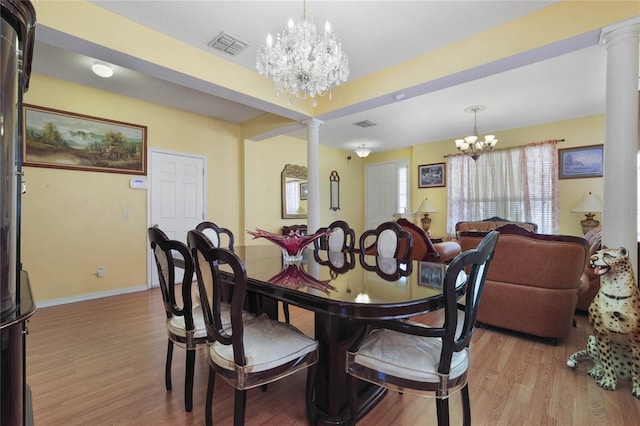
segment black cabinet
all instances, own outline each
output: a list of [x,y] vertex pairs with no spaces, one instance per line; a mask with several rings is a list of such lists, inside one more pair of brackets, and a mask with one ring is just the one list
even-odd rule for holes
[[26,337],[28,333],[27,322],[35,310],[35,304],[32,297],[28,276],[24,270],[20,272],[20,302],[12,314],[4,318],[0,323],[0,425],[5,426],[12,426],[33,425],[31,394],[26,381]]
[[22,270],[20,258],[20,230],[21,200],[23,183],[22,174],[23,94],[28,88],[35,35],[35,10],[29,0],[0,0],[0,117],[0,400],[0,426],[20,426],[33,424],[30,392],[26,382],[25,354],[26,346],[27,320],[35,310],[27,273]]

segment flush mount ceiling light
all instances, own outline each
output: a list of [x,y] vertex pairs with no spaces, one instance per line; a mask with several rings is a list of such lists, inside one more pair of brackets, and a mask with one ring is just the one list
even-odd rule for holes
[[349,76],[348,59],[330,25],[327,20],[322,34],[318,34],[312,18],[307,16],[305,0],[302,18],[290,18],[286,27],[277,35],[275,43],[270,33],[267,37],[266,44],[261,47],[258,52],[256,65],[258,72],[274,81],[277,93],[288,93],[291,101],[291,95],[302,98],[320,96],[330,91],[331,87],[347,80]]
[[114,73],[113,69],[109,66],[105,64],[100,63],[96,63],[91,66],[92,71],[97,75],[104,78],[108,78],[112,76]]
[[371,149],[365,147],[365,144],[361,144],[356,150],[355,148],[355,152],[359,157],[364,158],[368,156],[370,154],[371,150]]
[[474,160],[477,160],[482,152],[491,150],[498,142],[494,135],[486,135],[483,141],[479,140],[478,136],[477,121],[477,112],[485,110],[487,106],[477,105],[465,109],[465,112],[474,112],[474,123],[473,134],[462,139],[456,139],[455,142],[457,149],[465,154],[470,155]]

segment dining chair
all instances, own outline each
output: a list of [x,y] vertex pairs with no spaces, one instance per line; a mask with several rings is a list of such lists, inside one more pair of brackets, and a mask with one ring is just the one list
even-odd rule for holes
[[351,252],[354,250],[355,240],[355,231],[349,227],[348,223],[341,220],[332,222],[328,227],[319,228],[317,232],[325,231],[330,229],[332,232],[328,236],[324,236],[314,241],[315,248],[330,251],[346,251]]
[[[185,410],[191,413],[193,404],[193,389],[195,358],[195,350],[206,345],[206,331],[201,308],[199,304],[194,305],[192,301],[192,280],[194,269],[191,255],[189,250],[185,244],[176,240],[170,240],[162,230],[156,227],[149,227],[148,234],[151,247],[154,254],[162,297],[166,314],[166,327],[168,335],[168,342],[165,369],[165,384],[168,391],[172,390],[171,375],[171,368],[174,343],[186,350],[185,391]],[[182,282],[176,283],[175,276],[175,258],[182,258],[184,262],[184,272]],[[181,284],[181,307],[176,297],[176,285]]]
[[[188,243],[193,255],[208,344],[209,374],[207,391],[205,419],[208,426],[213,425],[213,396],[216,376],[218,375],[235,389],[234,406],[234,425],[244,425],[247,390],[265,385],[288,376],[298,371],[308,368],[306,390],[307,406],[311,406],[318,354],[318,343],[290,325],[270,319],[264,314],[252,319],[243,319],[242,310],[247,290],[247,276],[245,268],[240,259],[230,250],[213,247],[209,240],[199,231],[193,230],[188,232]],[[231,323],[228,327],[223,326],[221,303],[221,289],[228,281],[233,283],[230,313]],[[220,264],[224,264],[227,277],[224,281]]]
[[227,242],[226,246],[229,250],[234,251],[234,237],[233,233],[229,229],[221,227],[212,222],[208,221],[203,221],[197,225],[195,229],[201,232],[207,236],[212,243],[214,247],[225,247],[223,243],[223,236],[224,234]]
[[365,231],[360,237],[359,242],[361,253],[374,255],[391,258],[409,259],[413,246],[413,238],[410,233],[402,229],[402,227],[395,222],[389,221],[381,224],[375,229]]
[[448,265],[443,283],[444,323],[434,328],[408,320],[371,321],[367,324],[347,352],[346,363],[351,409],[351,423],[356,424],[358,391],[356,378],[393,390],[436,398],[437,424],[441,426],[449,424],[449,398],[454,393],[461,392],[464,425],[471,425],[471,415],[468,386],[469,352],[477,312],[486,276],[499,234],[492,230],[476,248],[461,253]]

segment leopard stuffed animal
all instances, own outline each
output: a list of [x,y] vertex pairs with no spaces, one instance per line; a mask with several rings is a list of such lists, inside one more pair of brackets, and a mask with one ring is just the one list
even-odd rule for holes
[[621,246],[618,250],[603,248],[590,257],[590,266],[601,279],[599,291],[589,306],[589,320],[593,329],[593,335],[589,336],[587,349],[576,352],[567,358],[567,365],[573,368],[577,367],[579,360],[590,358],[595,366],[587,373],[598,380],[597,385],[607,390],[616,390],[618,377],[632,379],[632,394],[640,400],[640,295],[626,249]]

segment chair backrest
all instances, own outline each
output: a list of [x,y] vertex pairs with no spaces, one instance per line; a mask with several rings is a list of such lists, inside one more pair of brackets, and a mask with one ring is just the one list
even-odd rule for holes
[[200,231],[207,237],[208,237],[214,247],[225,247],[223,243],[222,235],[226,235],[227,241],[226,247],[233,251],[234,249],[234,238],[233,234],[229,229],[220,227],[214,223],[209,221],[204,221],[196,226],[196,230]]
[[[237,365],[246,365],[243,342],[243,307],[246,293],[247,279],[245,267],[235,253],[227,249],[214,247],[209,239],[201,231],[193,230],[187,234],[188,244],[192,251],[195,267],[201,304],[207,332],[207,342],[212,343],[217,341],[225,345],[233,345],[234,361]],[[233,293],[231,299],[230,317],[231,321],[231,334],[223,327],[221,303],[226,292],[224,288],[227,284],[222,278],[219,268],[219,264],[225,264],[225,268],[229,268],[233,276],[229,281],[233,282]]]
[[[449,264],[444,278],[443,289],[445,308],[445,319],[443,327],[445,331],[439,369],[441,373],[450,372],[452,354],[467,348],[471,340],[477,313],[488,268],[494,253],[499,234],[495,230],[487,234],[476,248],[468,250],[460,254]],[[457,301],[461,298],[460,291],[464,291],[464,299],[462,303]]]
[[[185,322],[185,327],[187,331],[194,330],[194,326],[192,314],[192,303],[191,290],[193,271],[193,261],[189,250],[185,244],[176,240],[170,240],[164,232],[155,226],[148,229],[148,235],[152,251],[153,251],[158,272],[159,284],[162,295],[167,318],[174,316],[184,316]],[[175,287],[175,266],[176,252],[184,260],[184,272],[182,284],[182,307],[179,307],[176,302]]]
[[341,220],[332,222],[327,228],[319,228],[317,232],[331,230],[332,232],[328,236],[324,236],[314,241],[315,249],[322,249],[334,252],[341,251],[353,251],[355,244],[355,231],[349,227],[348,223]]
[[359,241],[361,253],[369,254],[373,254],[384,257],[390,258],[409,259],[413,248],[413,237],[399,225],[395,222],[390,221],[381,223],[375,230],[367,230],[361,236]]
[[373,262],[372,264],[368,263],[367,255],[361,253],[359,256],[359,261],[362,268],[368,271],[372,271],[382,278],[389,281],[393,281],[397,280],[401,277],[411,275],[413,270],[413,262],[409,259],[404,259],[376,256],[375,259],[368,259]]

